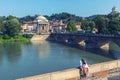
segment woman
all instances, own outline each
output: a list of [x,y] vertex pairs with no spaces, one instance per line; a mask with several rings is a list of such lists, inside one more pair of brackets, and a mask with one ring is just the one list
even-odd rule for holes
[[84,77],[86,77],[88,73],[88,68],[89,68],[87,63],[83,58],[82,61],[82,72]]

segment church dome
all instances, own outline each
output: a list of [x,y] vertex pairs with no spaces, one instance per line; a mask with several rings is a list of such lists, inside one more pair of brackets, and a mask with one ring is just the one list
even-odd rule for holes
[[112,12],[117,12],[118,10],[115,6],[112,8]]
[[35,19],[38,21],[44,21],[48,22],[48,20],[43,16],[39,16]]

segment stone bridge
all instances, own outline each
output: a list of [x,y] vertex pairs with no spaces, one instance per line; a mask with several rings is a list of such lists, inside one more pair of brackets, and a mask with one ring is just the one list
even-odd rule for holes
[[69,34],[71,33],[67,34],[69,33],[63,34],[59,34],[61,33],[57,34],[59,33],[55,34],[57,33],[53,34],[52,33],[49,37],[49,40],[62,43],[67,44],[74,44],[78,45],[76,44],[83,46],[85,46],[87,48],[104,48],[109,49],[109,42],[111,41],[115,43],[120,46],[120,36],[110,35],[102,35],[98,34],[100,35],[96,34],[83,34],[85,35],[81,34],[71,34],[73,33]]

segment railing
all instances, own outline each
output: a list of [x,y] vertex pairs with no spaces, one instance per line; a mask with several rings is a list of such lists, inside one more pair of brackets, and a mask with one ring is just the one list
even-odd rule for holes
[[[69,69],[61,71],[53,72],[45,74],[34,76],[29,77],[25,78],[17,79],[18,80],[68,80],[73,79],[74,80],[80,78],[80,73],[78,68],[72,68],[74,69]],[[110,70],[113,69],[120,68],[120,60],[117,60],[113,61],[101,63],[90,65],[89,71],[89,75],[92,76],[93,73],[98,73],[104,71]]]

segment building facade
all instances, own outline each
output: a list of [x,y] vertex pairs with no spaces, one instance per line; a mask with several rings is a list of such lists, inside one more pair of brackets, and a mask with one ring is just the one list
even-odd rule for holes
[[76,22],[76,26],[77,30],[82,30],[81,27],[81,22]]
[[31,21],[28,22],[24,22],[21,26],[23,34],[24,32],[27,33],[33,33],[34,31],[34,29],[33,22]]
[[116,9],[118,8],[114,6],[112,9],[111,15],[112,14],[114,14],[119,13],[118,9]]
[[62,22],[62,20],[60,21],[55,21],[50,24],[50,25],[52,28],[52,32],[57,33],[65,32],[66,30],[67,25]]
[[34,30],[35,30],[37,34],[45,33],[49,33],[50,29],[49,25],[49,21],[43,16],[39,16],[33,21],[34,25]]

